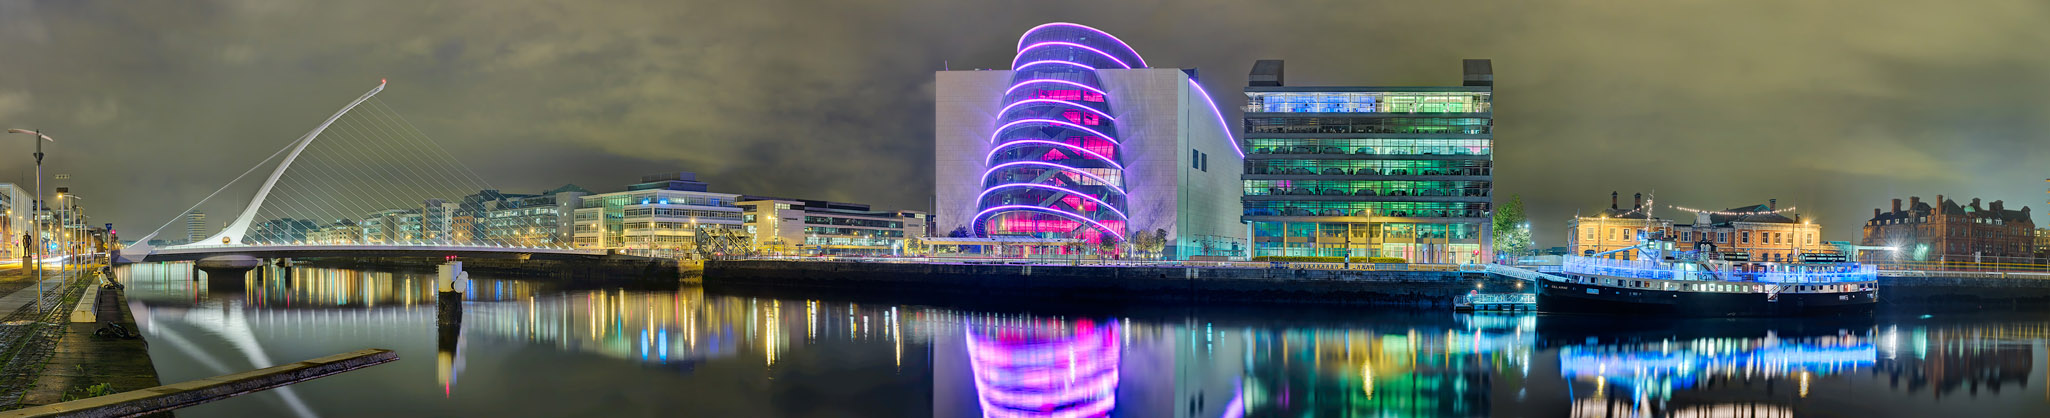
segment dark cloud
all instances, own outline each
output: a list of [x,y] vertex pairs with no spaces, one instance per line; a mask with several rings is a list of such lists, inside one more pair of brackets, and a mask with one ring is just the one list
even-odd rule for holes
[[[381,98],[503,190],[534,191],[568,182],[609,191],[648,172],[693,169],[721,191],[868,202],[887,208],[925,208],[932,178],[931,70],[1005,67],[1018,32],[1047,20],[1086,23],[1118,34],[1158,66],[1195,67],[1228,108],[1253,59],[1287,58],[1291,84],[1456,84],[1459,58],[1493,58],[1498,72],[1498,188],[1530,203],[1541,243],[1557,242],[1562,217],[1601,206],[1608,190],[1657,191],[1662,203],[1718,208],[1778,198],[1825,222],[1831,239],[1852,239],[1867,210],[1901,194],[1975,196],[2042,208],[2046,117],[2050,59],[2038,53],[2050,4],[2029,0],[1986,0],[1965,8],[1939,2],[1869,1],[1225,1],[749,1],[745,2],[389,1],[315,2],[247,0],[152,2],[0,2],[0,126],[48,129],[61,142],[50,149],[49,172],[69,174],[99,220],[151,229],[305,131],[381,77],[394,80]],[[0,173],[26,184],[26,139],[1,144]],[[226,214],[233,203],[206,208]]]

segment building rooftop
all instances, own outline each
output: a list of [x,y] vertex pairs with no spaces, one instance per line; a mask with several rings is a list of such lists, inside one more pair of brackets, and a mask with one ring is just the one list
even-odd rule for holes
[[1894,205],[1891,211],[1875,208],[1874,215],[1869,221],[1884,221],[1908,219],[1931,214],[1940,209],[1942,213],[1949,216],[1999,219],[2007,223],[2024,223],[2033,224],[2030,207],[2025,206],[2018,210],[2007,210],[2003,201],[1996,200],[1982,206],[1980,199],[1974,198],[1967,204],[1960,204],[1938,194],[1936,206],[1923,201],[1917,196],[1911,196],[1908,206],[1902,208],[1900,199],[1894,199]]

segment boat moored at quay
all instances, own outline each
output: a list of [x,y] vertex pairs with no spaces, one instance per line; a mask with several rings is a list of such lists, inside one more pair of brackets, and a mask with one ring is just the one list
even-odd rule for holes
[[1680,316],[1790,316],[1869,313],[1877,300],[1876,268],[1849,262],[1763,263],[1723,260],[1716,253],[1694,251],[1673,253],[1670,257],[1660,257],[1661,251],[1646,251],[1648,260],[1621,260],[1574,256],[1562,257],[1558,278],[1539,282],[1537,299],[1538,311],[1568,313],[1644,313]]

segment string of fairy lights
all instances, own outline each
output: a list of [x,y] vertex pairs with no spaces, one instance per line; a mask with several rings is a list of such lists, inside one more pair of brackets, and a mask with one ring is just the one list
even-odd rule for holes
[[1767,214],[1778,214],[1796,211],[1797,207],[1790,206],[1786,208],[1766,211],[1743,211],[1739,212],[1733,211],[1725,211],[1703,210],[1688,208],[1675,205],[1669,205],[1669,207],[1678,210],[1689,212],[1713,215],[1730,216],[1760,215]]

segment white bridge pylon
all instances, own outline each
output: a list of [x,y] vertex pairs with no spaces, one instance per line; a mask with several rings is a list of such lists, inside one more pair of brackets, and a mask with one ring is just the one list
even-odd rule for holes
[[[224,242],[230,245],[242,243],[248,228],[276,183],[307,146],[339,118],[383,90],[387,83],[382,79],[379,84],[327,118],[319,125],[296,141],[287,155],[275,168],[243,211],[221,231],[200,241],[184,244],[188,246],[204,245],[217,242]],[[171,246],[167,248],[177,248],[181,246]]]
[[[121,258],[133,261],[168,253],[181,256],[248,251],[372,251],[456,251],[582,253],[550,239],[519,244],[484,237],[479,224],[467,221],[455,226],[458,213],[475,213],[503,195],[404,117],[375,98],[387,85],[382,82],[343,106],[300,137],[288,143],[121,252]],[[147,243],[172,225],[186,225],[186,217],[219,195],[271,163],[276,163],[246,203],[220,230],[200,239],[194,234],[174,234],[176,244],[152,249]],[[356,236],[345,234],[334,228],[355,228]]]

